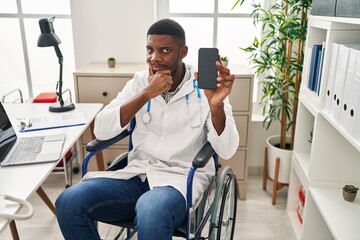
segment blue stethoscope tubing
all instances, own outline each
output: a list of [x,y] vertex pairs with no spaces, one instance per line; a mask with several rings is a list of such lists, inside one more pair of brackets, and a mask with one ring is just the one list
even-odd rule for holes
[[[142,116],[142,119],[143,123],[147,124],[148,123],[151,121],[151,112],[150,114],[151,106],[151,99],[149,99],[147,103],[146,113]],[[194,79],[193,82],[193,87],[197,92],[197,96],[200,108],[200,121],[201,119],[201,95],[200,90],[196,83],[196,79]],[[196,128],[197,128],[201,125],[195,125],[191,124],[189,112],[189,94],[188,94],[185,96],[187,107],[188,120],[191,127]]]

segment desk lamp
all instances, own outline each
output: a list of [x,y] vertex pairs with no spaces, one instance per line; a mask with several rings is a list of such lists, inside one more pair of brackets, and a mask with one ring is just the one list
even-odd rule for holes
[[38,39],[37,46],[40,47],[46,47],[53,46],[59,61],[60,67],[59,81],[57,82],[56,91],[58,97],[58,101],[49,107],[49,112],[64,112],[69,111],[75,109],[75,105],[70,102],[64,102],[62,96],[62,83],[63,61],[63,57],[61,52],[58,46],[61,42],[57,35],[56,35],[54,30],[53,23],[55,16],[49,19],[47,18],[39,19],[39,23],[41,34]]

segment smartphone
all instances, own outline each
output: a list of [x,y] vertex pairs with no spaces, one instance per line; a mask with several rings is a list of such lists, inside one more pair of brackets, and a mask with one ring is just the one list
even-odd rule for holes
[[218,60],[219,56],[218,49],[216,48],[200,48],[198,54],[198,87],[202,89],[216,89],[217,87],[217,82],[218,70],[216,66],[216,61]]

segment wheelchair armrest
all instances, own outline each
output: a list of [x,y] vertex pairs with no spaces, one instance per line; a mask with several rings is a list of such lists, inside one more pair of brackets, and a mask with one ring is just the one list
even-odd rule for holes
[[208,162],[215,152],[210,143],[208,141],[200,150],[195,157],[192,163],[194,167],[201,168],[205,166]]
[[98,151],[106,148],[112,145],[121,140],[129,135],[129,134],[128,130],[125,130],[113,138],[106,140],[96,140],[98,139],[93,140],[86,145],[86,150],[90,152],[93,151],[97,152]]

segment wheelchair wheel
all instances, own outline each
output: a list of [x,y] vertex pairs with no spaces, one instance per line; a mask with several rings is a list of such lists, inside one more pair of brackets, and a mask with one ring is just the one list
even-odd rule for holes
[[217,191],[217,196],[215,196],[213,212],[211,217],[210,232],[210,239],[217,240],[233,240],[234,234],[236,219],[237,202],[238,190],[237,183],[235,175],[232,172],[230,168],[228,169],[225,168],[222,175]]

